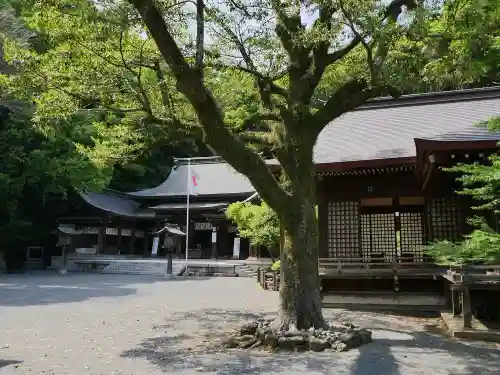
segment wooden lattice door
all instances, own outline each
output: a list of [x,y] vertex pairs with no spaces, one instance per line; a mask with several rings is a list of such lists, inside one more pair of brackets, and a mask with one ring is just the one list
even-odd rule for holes
[[440,240],[457,241],[462,238],[462,217],[457,197],[434,198],[430,199],[427,206],[429,230],[429,236],[431,240]]
[[401,255],[404,259],[405,262],[418,262],[423,260],[423,248],[425,240],[424,233],[424,218],[422,212],[401,212],[399,216],[400,236],[399,250]]
[[396,250],[396,241],[395,218],[394,213],[363,213],[361,216],[361,232],[362,252],[364,260],[369,262],[374,261],[387,261],[397,255]]
[[328,207],[328,254],[329,258],[346,259],[359,256],[359,206],[357,201],[346,201],[344,202],[329,202]]
[[413,206],[404,206],[393,204],[393,198],[364,199],[359,203],[355,201],[345,202],[328,202],[328,256],[344,262],[350,259],[354,262],[359,262],[360,258],[365,262],[377,263],[382,262],[390,262],[400,256],[404,256],[408,262],[423,260],[423,246],[425,242],[425,221],[423,197],[421,204],[415,204],[415,199],[403,201],[413,202]]

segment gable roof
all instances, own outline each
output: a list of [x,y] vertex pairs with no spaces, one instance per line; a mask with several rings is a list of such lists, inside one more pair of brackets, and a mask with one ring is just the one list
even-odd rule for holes
[[490,132],[474,125],[495,116],[500,116],[500,86],[486,89],[461,90],[437,93],[404,96],[398,99],[384,98],[374,100],[356,110],[347,113],[327,125],[320,134],[316,143],[314,153],[314,163],[321,164],[366,161],[385,159],[411,158],[416,156],[415,139],[429,139],[445,141],[450,140],[457,141],[500,140],[499,134]]
[[[247,177],[238,172],[220,158],[207,158],[191,161],[190,165],[191,171],[191,175],[195,177],[198,186],[195,188],[192,195],[201,196],[206,196],[225,195],[229,196],[242,195],[249,195],[254,194],[255,190]],[[165,197],[185,197],[187,193],[188,165],[186,161],[178,160],[167,179],[163,183],[156,187],[139,191],[126,193],[132,197],[154,197],[158,198]]]

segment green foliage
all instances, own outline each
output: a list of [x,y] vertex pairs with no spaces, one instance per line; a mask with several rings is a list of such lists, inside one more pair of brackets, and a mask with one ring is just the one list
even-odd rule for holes
[[496,0],[455,0],[444,2],[442,10],[430,25],[429,35],[440,36],[427,39],[424,47],[432,59],[427,63],[422,72],[426,79],[426,83],[435,89],[445,89],[474,87],[492,84],[500,78],[500,65],[498,57],[500,50],[500,8]]
[[473,232],[465,236],[464,240],[459,242],[439,241],[426,247],[426,252],[435,259],[438,264],[446,265],[451,264],[500,264],[500,234],[491,229],[482,218],[475,218],[474,223],[477,227]]
[[36,244],[53,230],[55,216],[59,212],[53,199],[64,197],[75,187],[79,189],[99,189],[107,185],[111,177],[111,170],[99,167],[78,151],[71,141],[75,136],[68,133],[71,128],[66,128],[56,137],[49,138],[37,131],[30,119],[29,115],[24,113],[10,113],[4,106],[0,118],[0,250],[6,251],[17,250],[28,244]]
[[226,212],[227,217],[235,223],[241,236],[248,239],[252,245],[259,245],[266,246],[271,253],[275,256],[280,240],[280,225],[279,220],[275,212],[264,202],[258,205],[246,202],[237,202],[230,205]]
[[279,271],[280,269],[280,260],[278,260],[274,262],[273,263],[271,267],[271,270],[274,271]]
[[[470,234],[466,235],[464,240],[456,243],[445,241],[436,242],[427,248],[427,252],[441,264],[454,263],[476,263],[491,264],[500,262],[500,234],[488,226],[483,216],[475,216],[468,221],[475,228]],[[472,164],[461,163],[443,170],[456,175],[456,180],[461,183],[462,187],[457,193],[472,198],[474,203],[471,207],[480,214],[485,215],[491,212],[496,216],[500,211],[500,157],[497,152],[489,156],[489,163],[483,164],[477,162]],[[493,118],[486,122],[478,125],[487,127],[491,131],[498,131],[500,127],[500,118]]]
[[[470,164],[461,163],[445,170],[451,173],[457,174],[457,180],[462,184],[463,188],[456,193],[472,197],[476,203],[472,208],[479,211],[485,210],[492,211],[496,213],[500,212],[500,157],[498,153],[494,153],[488,157],[489,163],[483,164],[477,162]],[[496,131],[500,130],[500,118],[494,118],[483,124],[479,124],[479,126],[486,126],[491,131]]]
[[[151,70],[134,65],[142,57],[150,63],[157,52],[153,42],[144,41],[136,32],[129,32],[133,25],[122,31],[120,19],[124,12],[101,12],[88,1],[63,1],[13,0],[0,4],[0,44],[1,48],[0,81],[1,124],[0,129],[0,249],[17,250],[28,243],[33,244],[46,240],[55,225],[56,217],[63,215],[74,202],[73,190],[100,190],[107,186],[124,190],[133,190],[151,186],[163,180],[172,166],[172,156],[188,156],[206,152],[202,142],[186,136],[186,130],[178,131],[169,125],[172,117],[160,117],[163,99],[176,106],[175,95],[160,89],[162,82],[172,82],[168,72],[162,79]],[[141,88],[153,94],[148,99],[154,116],[139,107],[144,103]],[[180,112],[182,105],[176,105]]]
[[[158,133],[153,123],[170,120],[162,117],[163,112],[156,112],[157,102],[161,100],[158,77],[133,64],[139,54],[151,61],[155,51],[153,45],[141,39],[139,34],[123,31],[118,25],[98,20],[99,12],[93,5],[81,0],[72,5],[79,11],[80,17],[63,12],[65,1],[51,3],[37,1],[21,11],[24,23],[38,35],[38,48],[22,46],[14,42],[6,43],[5,50],[8,61],[12,62],[19,61],[23,62],[17,73],[3,78],[3,83],[9,90],[10,95],[35,103],[34,120],[41,131],[49,137],[55,137],[70,122],[75,132],[86,133],[87,139],[77,141],[75,145],[80,153],[85,155],[99,167],[106,168],[125,164],[136,157],[145,147],[153,144]],[[141,90],[154,92],[146,104]],[[151,132],[144,131],[143,123],[151,124]],[[165,128],[163,134],[171,128]],[[149,117],[156,119],[150,122]]]

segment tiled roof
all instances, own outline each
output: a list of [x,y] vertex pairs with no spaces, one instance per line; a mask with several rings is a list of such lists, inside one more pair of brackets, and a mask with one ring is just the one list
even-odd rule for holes
[[363,107],[345,114],[328,125],[320,134],[315,147],[314,160],[316,164],[364,161],[383,159],[415,157],[416,153],[414,139],[453,140],[457,141],[492,140],[499,139],[498,134],[488,132],[474,125],[500,114],[500,88],[478,89],[429,94],[404,96],[398,99],[383,99],[375,100]]
[[90,192],[85,193],[81,192],[80,195],[87,203],[99,209],[110,213],[114,215],[132,218],[152,218],[156,215],[153,211],[140,209],[140,204],[132,200],[114,194],[109,192],[100,193]]
[[469,127],[465,129],[456,131],[454,132],[442,133],[431,136],[420,137],[415,139],[430,140],[440,142],[465,142],[488,141],[496,141],[500,140],[500,132],[493,131],[489,131],[486,127],[480,126],[473,127]]
[[[195,177],[198,186],[191,191],[197,196],[232,195],[249,195],[254,194],[255,190],[250,182],[246,177],[235,170],[228,164],[217,158],[192,162],[191,167],[191,172]],[[174,167],[167,179],[163,183],[156,187],[139,191],[127,193],[130,197],[175,197],[186,196],[187,189],[188,169],[187,162],[179,161]]]

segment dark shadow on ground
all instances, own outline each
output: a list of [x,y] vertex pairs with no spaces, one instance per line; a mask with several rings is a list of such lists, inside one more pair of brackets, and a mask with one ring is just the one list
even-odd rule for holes
[[14,365],[22,363],[22,361],[16,360],[8,360],[0,359],[0,369],[11,365],[14,366]]
[[[209,309],[189,312],[168,317],[166,325],[153,327],[159,335],[141,342],[138,347],[122,353],[124,357],[146,359],[166,373],[174,373],[180,371],[190,371],[194,373],[240,374],[301,373],[309,371],[335,375],[403,375],[401,364],[411,367],[415,358],[406,360],[406,354],[418,357],[421,349],[428,353],[435,353],[439,365],[446,367],[439,359],[439,352],[464,360],[466,365],[465,375],[493,375],[500,366],[500,351],[491,347],[462,343],[427,332],[388,328],[381,314],[369,317],[363,326],[374,330],[374,342],[359,349],[346,353],[278,353],[272,354],[257,351],[223,350],[216,344],[233,327],[237,327],[246,321],[252,320],[263,315],[244,312],[215,309]],[[189,330],[185,329],[192,324],[196,328]],[[452,371],[448,374],[457,373]]]
[[366,374],[375,375],[398,375],[402,374],[398,362],[392,352],[390,345],[383,344],[377,341],[378,342],[363,346],[359,350],[359,354],[354,363],[354,364],[349,367],[349,374],[356,375],[362,375]]
[[204,280],[200,277],[167,279],[161,276],[147,275],[142,275],[69,273],[61,276],[52,271],[47,271],[28,274],[5,275],[0,277],[0,306],[27,306],[79,302],[98,297],[121,297],[136,294],[138,284],[165,283],[180,282],[186,280]]
[[482,347],[477,347],[470,343],[461,342],[420,331],[411,333],[412,339],[376,339],[372,344],[361,348],[360,353],[351,371],[353,375],[363,374],[390,375],[400,375],[398,362],[391,353],[391,347],[398,347],[403,348],[410,353],[414,350],[418,350],[425,349],[433,351],[439,351],[447,353],[454,357],[460,358],[467,363],[464,373],[470,375],[491,375],[497,371],[500,366],[500,350],[494,348]]

